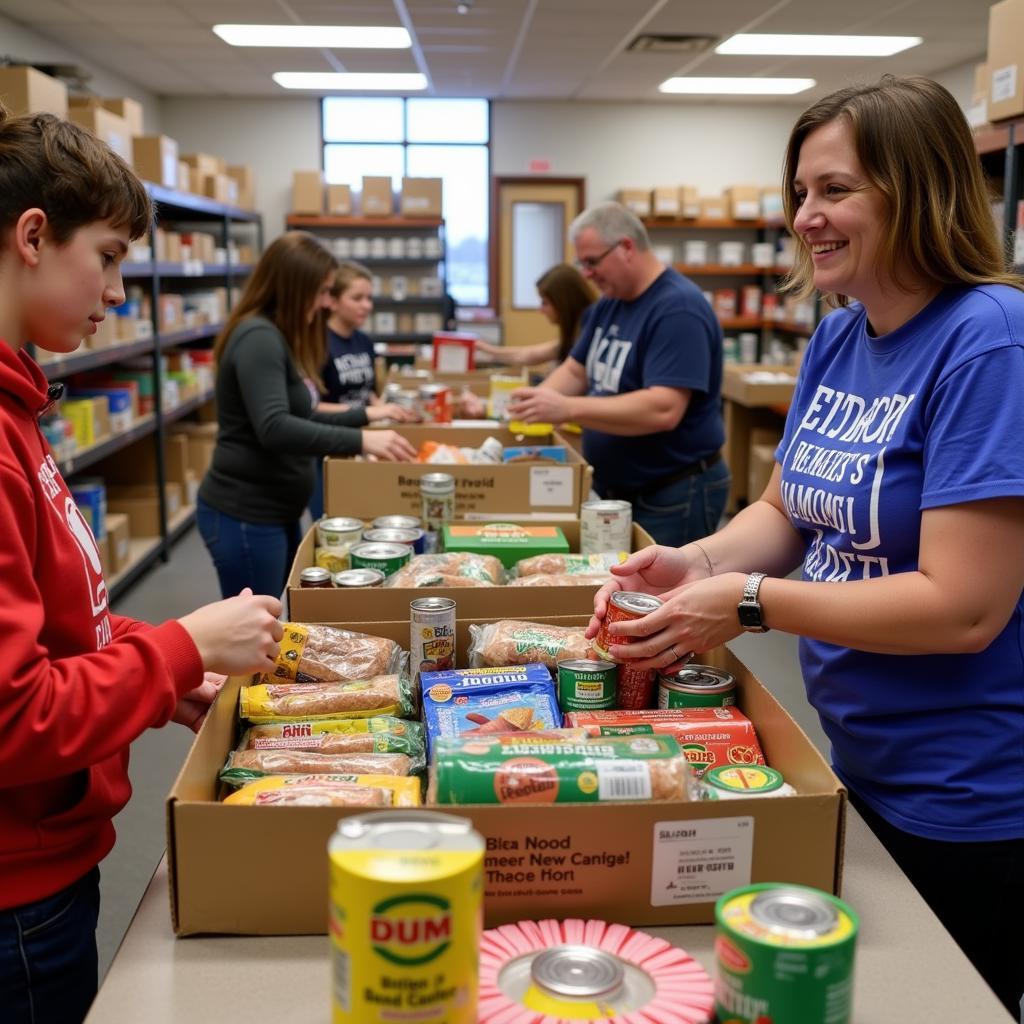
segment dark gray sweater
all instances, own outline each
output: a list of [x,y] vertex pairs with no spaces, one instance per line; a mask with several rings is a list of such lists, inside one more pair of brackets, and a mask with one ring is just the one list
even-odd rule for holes
[[362,449],[361,427],[367,424],[366,412],[360,408],[341,413],[314,413],[312,394],[292,359],[282,332],[267,318],[253,316],[236,327],[228,341],[217,369],[216,388],[218,431],[212,463],[201,484],[198,495],[210,506],[234,518],[257,523],[289,524],[299,519],[313,492],[315,460],[325,455],[353,455]]

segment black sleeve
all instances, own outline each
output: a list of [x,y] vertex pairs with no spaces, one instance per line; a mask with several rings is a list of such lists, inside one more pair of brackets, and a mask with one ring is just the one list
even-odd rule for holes
[[250,324],[231,346],[234,367],[243,401],[254,431],[262,446],[272,452],[320,455],[342,455],[359,454],[362,450],[362,435],[360,430],[336,421],[337,426],[294,415],[290,410],[288,392],[289,355],[280,333],[269,324]]
[[322,412],[314,411],[311,418],[318,423],[344,427],[362,427],[367,425],[369,421],[365,408],[360,406],[339,412]]

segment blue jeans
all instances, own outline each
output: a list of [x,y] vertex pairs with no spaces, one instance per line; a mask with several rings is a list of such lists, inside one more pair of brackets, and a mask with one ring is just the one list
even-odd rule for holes
[[324,515],[324,482],[323,459],[317,458],[315,461],[315,484],[313,494],[308,504],[308,508],[312,519],[314,523]]
[[0,1018],[7,1024],[81,1024],[96,993],[98,981],[98,960],[95,934],[99,908],[99,869],[95,868],[79,881],[50,897],[0,912]]
[[244,587],[251,587],[254,593],[278,597],[284,589],[288,573],[300,541],[300,525],[298,521],[287,525],[281,525],[245,522],[220,512],[199,499],[197,503],[197,523],[200,534],[211,556],[218,575],[222,597],[236,596]]
[[[678,547],[702,538],[714,532],[725,509],[730,485],[730,472],[723,459],[703,472],[679,480],[651,493],[632,497],[633,521],[644,528],[658,544]],[[608,496],[617,497],[614,493],[609,492]],[[598,493],[603,493],[599,486]]]

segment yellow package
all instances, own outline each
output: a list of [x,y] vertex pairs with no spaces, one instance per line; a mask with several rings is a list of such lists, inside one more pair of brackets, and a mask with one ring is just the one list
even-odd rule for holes
[[404,675],[390,674],[357,681],[301,684],[262,683],[241,687],[239,695],[239,718],[260,724],[287,721],[364,718],[379,715],[391,715],[406,719],[414,717],[415,705],[410,682]]
[[344,806],[367,807],[412,807],[421,805],[421,784],[417,778],[375,775],[315,775],[267,776],[243,786],[225,798],[224,804],[252,806]]

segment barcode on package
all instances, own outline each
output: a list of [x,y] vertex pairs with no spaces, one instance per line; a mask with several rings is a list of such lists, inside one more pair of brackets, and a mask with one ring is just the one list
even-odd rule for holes
[[335,1003],[340,1009],[347,1013],[351,1012],[351,991],[350,958],[348,954],[334,947],[332,951],[333,955],[333,986]]
[[600,800],[646,800],[651,798],[651,782],[650,771],[644,762],[622,762],[599,765],[597,769],[598,779],[598,796]]

